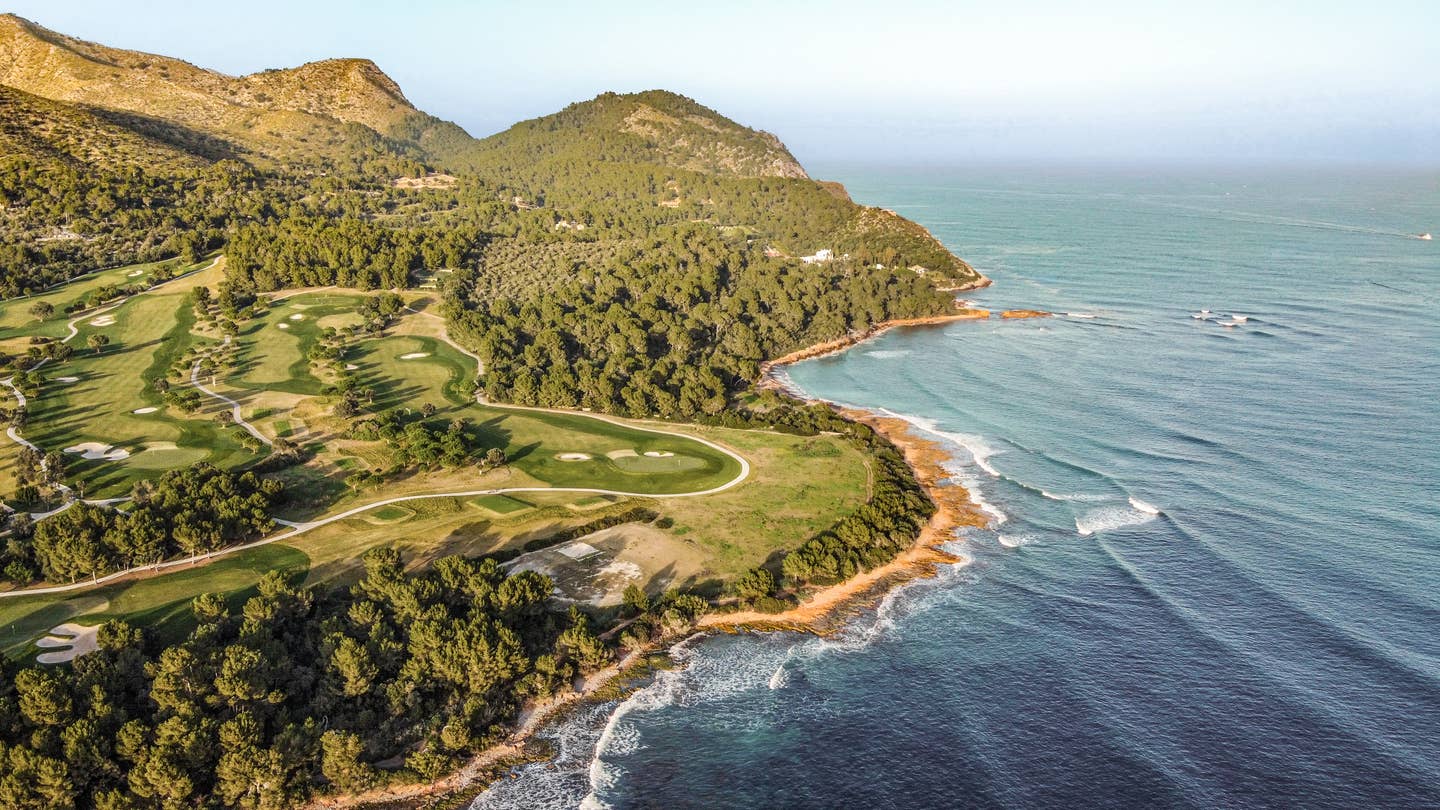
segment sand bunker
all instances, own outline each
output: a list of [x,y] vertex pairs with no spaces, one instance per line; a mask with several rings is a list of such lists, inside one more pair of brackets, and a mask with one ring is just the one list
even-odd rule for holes
[[87,627],[72,623],[63,623],[51,629],[50,634],[36,641],[36,647],[56,650],[39,654],[36,658],[37,662],[44,664],[57,664],[69,662],[75,658],[95,651],[98,647],[97,639],[98,627]]
[[129,451],[98,442],[87,442],[64,448],[64,452],[79,455],[84,459],[93,460],[121,460],[129,457]]
[[159,408],[152,406],[145,407],[139,408],[132,411],[133,414],[147,414],[156,412]]
[[638,453],[632,449],[624,449],[611,451],[606,453],[607,458],[614,459],[637,457]]
[[646,451],[643,455],[647,457],[658,458],[663,458],[672,457],[676,454],[672,452],[666,451]]
[[289,328],[289,324],[287,323],[279,323],[277,328],[284,330]]
[[179,449],[177,444],[172,441],[154,441],[145,443],[145,451],[175,450]]
[[556,455],[555,458],[562,461],[587,461],[593,459],[589,454],[574,452],[570,452],[568,453],[561,453]]
[[73,383],[79,381],[79,378],[75,376],[63,376],[55,378],[55,381],[65,383]]
[[359,366],[352,363],[348,363],[344,366],[346,370],[358,370]]
[[587,543],[576,541],[557,548],[558,552],[573,560],[580,560],[601,553],[600,550]]
[[114,316],[110,315],[105,315],[91,320],[89,325],[100,327],[107,326],[115,324],[116,320]]
[[399,359],[406,360],[417,359],[430,356],[428,352],[412,352],[400,356]]
[[127,276],[132,278],[137,277],[143,275],[145,271],[141,270],[136,270],[127,274]]
[[293,321],[299,321],[304,319],[306,317],[301,313],[296,313],[289,316],[289,319]]

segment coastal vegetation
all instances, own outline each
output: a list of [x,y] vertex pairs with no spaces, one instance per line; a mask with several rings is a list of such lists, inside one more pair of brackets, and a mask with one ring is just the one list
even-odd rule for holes
[[[852,339],[881,321],[951,316],[954,290],[981,278],[920,227],[890,212],[854,204],[839,185],[813,182],[780,142],[674,93],[605,94],[480,141],[411,107],[391,80],[366,60],[334,60],[234,79],[174,60],[80,42],[8,15],[0,16],[0,234],[0,414],[13,440],[0,444],[0,492],[7,506],[0,566],[0,805],[19,807],[288,807],[319,797],[435,778],[506,735],[522,706],[573,692],[578,678],[685,632],[715,608],[783,612],[817,589],[882,566],[913,543],[937,508],[898,450],[868,425],[753,387],[769,360],[810,345]],[[99,64],[119,81],[87,80]]]

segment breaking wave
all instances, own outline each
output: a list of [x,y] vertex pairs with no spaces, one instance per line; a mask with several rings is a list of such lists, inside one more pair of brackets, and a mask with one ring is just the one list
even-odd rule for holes
[[1074,519],[1076,530],[1080,536],[1088,536],[1098,533],[1143,524],[1155,519],[1160,510],[1148,511],[1155,508],[1146,504],[1147,510],[1131,506],[1113,506],[1096,509]]

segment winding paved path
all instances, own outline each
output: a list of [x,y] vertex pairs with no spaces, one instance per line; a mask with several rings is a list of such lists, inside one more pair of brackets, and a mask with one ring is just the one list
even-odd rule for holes
[[[199,381],[200,371],[200,363],[198,360],[191,369],[190,383],[201,392],[230,406],[234,424],[238,425],[267,446],[273,446],[273,441],[267,437],[252,424],[245,420],[242,415],[242,407],[240,403],[205,386]],[[227,334],[222,345],[229,345],[232,339]]]

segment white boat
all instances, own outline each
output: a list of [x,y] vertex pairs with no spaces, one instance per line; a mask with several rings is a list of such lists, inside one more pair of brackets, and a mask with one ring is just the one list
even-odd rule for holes
[[1418,239],[1428,241],[1432,240],[1432,235],[1427,232],[1416,235]]
[[1238,323],[1244,323],[1248,321],[1248,316],[1235,314],[1231,315],[1232,320]]

